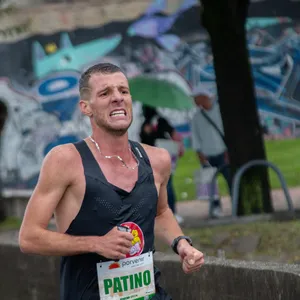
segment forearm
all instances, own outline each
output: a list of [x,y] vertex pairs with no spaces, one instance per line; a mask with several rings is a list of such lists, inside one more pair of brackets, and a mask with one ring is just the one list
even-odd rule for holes
[[169,208],[155,218],[155,236],[157,237],[166,243],[170,246],[175,238],[181,235],[183,235],[183,233],[170,208]]
[[72,236],[67,234],[61,233],[56,232],[41,228],[37,229],[29,230],[25,233],[20,233],[19,241],[20,247],[22,252],[26,253],[43,255],[58,256],[68,256],[80,254],[85,253],[89,253],[93,252],[96,240],[100,242],[100,238],[93,236]]

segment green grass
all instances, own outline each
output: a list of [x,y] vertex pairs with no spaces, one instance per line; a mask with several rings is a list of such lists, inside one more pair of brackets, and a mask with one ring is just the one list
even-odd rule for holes
[[[271,221],[269,222],[261,222],[245,224],[235,224],[209,227],[194,229],[185,229],[184,232],[192,238],[194,246],[199,249],[208,256],[217,256],[218,249],[223,249],[225,252],[226,258],[237,259],[252,259],[250,260],[262,259],[266,261],[280,261],[288,263],[299,262],[300,260],[300,239],[299,237],[300,223],[297,219],[296,221],[278,222]],[[256,250],[250,253],[242,253],[237,251],[235,247],[236,242],[239,238],[248,236],[258,236],[259,240]],[[171,252],[171,250],[160,241],[156,241],[156,247],[157,251],[166,252]],[[221,235],[226,236],[218,242],[213,238]]]
[[[300,186],[300,156],[299,152],[300,146],[300,139],[293,140],[287,140],[267,141],[265,142],[268,160],[276,165],[281,170],[288,185],[290,187]],[[174,177],[174,185],[178,201],[187,200],[194,200],[196,194],[194,180],[194,172],[201,167],[200,166],[197,156],[192,150],[188,150],[182,158],[180,158]],[[281,187],[276,175],[271,168],[269,172],[270,176],[270,181],[272,189],[277,189]],[[218,181],[221,195],[227,195],[228,193],[225,181],[220,175]]]
[[13,217],[8,217],[5,221],[0,223],[0,231],[3,230],[8,230],[19,229],[21,225],[21,219]]
[[[280,258],[283,254],[286,258],[286,262],[300,261],[300,253],[299,244],[300,242],[298,233],[300,229],[300,222],[298,221],[280,222],[261,222],[239,225],[234,224],[230,225],[207,228],[186,230],[186,233],[191,236],[193,240],[198,244],[198,247],[207,249],[208,255],[216,255],[218,249],[227,249],[231,247],[231,251],[228,251],[227,258],[244,258],[244,255],[240,253],[236,253],[232,245],[236,239],[253,235],[260,235],[260,240],[257,248],[252,257],[259,256],[267,256]],[[229,232],[229,237],[219,245],[214,243],[212,238],[221,232]]]

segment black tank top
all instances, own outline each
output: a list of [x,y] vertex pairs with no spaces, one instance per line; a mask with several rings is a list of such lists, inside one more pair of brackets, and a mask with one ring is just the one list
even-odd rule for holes
[[[142,253],[150,251],[154,251],[154,224],[156,213],[158,196],[154,181],[153,172],[147,155],[142,146],[138,143],[130,141],[131,148],[139,161],[138,174],[138,179],[132,191],[127,192],[109,183],[106,179],[93,155],[85,141],[81,141],[74,144],[81,156],[86,183],[86,188],[84,198],[79,212],[70,225],[66,233],[74,236],[103,236],[115,226],[127,222],[132,222],[138,226],[143,233],[144,239],[144,245]],[[100,300],[98,286],[96,264],[101,261],[107,261],[107,259],[97,254],[88,253],[79,255],[62,257],[61,261],[60,274],[61,300]]]

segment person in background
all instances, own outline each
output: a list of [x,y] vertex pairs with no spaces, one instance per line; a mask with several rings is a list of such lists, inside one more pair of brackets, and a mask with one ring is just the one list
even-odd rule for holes
[[[197,86],[193,91],[192,95],[197,106],[197,110],[191,122],[192,144],[193,149],[197,152],[199,160],[203,168],[208,167],[214,167],[219,168],[222,166],[226,165],[221,171],[222,174],[227,182],[229,188],[231,191],[231,181],[227,149],[223,139],[224,135],[222,119],[220,114],[219,105],[211,93],[200,86]],[[220,199],[214,201],[213,206],[213,217],[222,217],[222,212]]]
[[[157,139],[165,139],[172,140],[178,142],[179,146],[179,151],[178,156],[181,157],[184,152],[184,148],[180,134],[176,131],[174,127],[164,118],[160,116],[156,109],[148,106],[144,105],[143,110],[144,117],[145,119],[141,127],[140,138],[141,143],[147,144],[155,147]],[[168,200],[169,206],[173,212],[179,224],[184,223],[184,219],[176,213],[176,195],[174,190],[173,179],[173,175],[175,171],[176,167],[176,160],[172,160],[172,171],[167,187],[168,196]]]
[[132,103],[133,119],[132,123],[128,130],[128,134],[129,140],[140,142],[140,129],[144,120],[144,118],[142,108],[143,107],[142,103],[138,102],[139,101],[135,101]]

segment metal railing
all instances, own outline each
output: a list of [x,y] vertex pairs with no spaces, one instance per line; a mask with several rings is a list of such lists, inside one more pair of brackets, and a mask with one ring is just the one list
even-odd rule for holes
[[243,174],[249,169],[255,166],[262,166],[269,167],[274,170],[278,177],[280,181],[285,197],[287,201],[289,211],[294,212],[294,208],[292,200],[290,196],[286,182],[280,170],[277,166],[270,162],[263,160],[254,160],[247,163],[240,168],[236,173],[233,179],[232,192],[232,216],[235,217],[237,216],[238,203],[239,197],[240,182]]
[[[288,211],[294,212],[294,208],[292,200],[290,195],[288,189],[286,182],[283,175],[278,167],[272,163],[264,160],[253,160],[240,167],[236,173],[233,178],[232,185],[232,216],[235,217],[237,216],[238,203],[239,197],[240,184],[242,176],[247,170],[255,166],[262,166],[269,167],[274,170],[278,177],[286,199],[288,206]],[[228,165],[224,165],[217,169],[211,181],[210,193],[209,216],[211,217],[212,215],[214,195],[213,196],[214,190],[214,186],[216,183],[217,177],[224,167]]]

